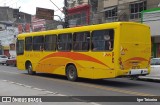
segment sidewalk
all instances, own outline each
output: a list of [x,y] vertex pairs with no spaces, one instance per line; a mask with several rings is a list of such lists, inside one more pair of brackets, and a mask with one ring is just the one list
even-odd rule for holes
[[160,76],[153,76],[147,75],[149,76],[139,76],[139,79],[143,79],[154,80],[160,80]]

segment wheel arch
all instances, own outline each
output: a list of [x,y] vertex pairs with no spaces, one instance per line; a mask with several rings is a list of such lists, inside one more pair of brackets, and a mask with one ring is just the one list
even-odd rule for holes
[[67,74],[67,67],[71,65],[72,65],[76,68],[77,72],[77,76],[78,75],[78,71],[76,65],[73,63],[68,63],[65,67],[65,74]]

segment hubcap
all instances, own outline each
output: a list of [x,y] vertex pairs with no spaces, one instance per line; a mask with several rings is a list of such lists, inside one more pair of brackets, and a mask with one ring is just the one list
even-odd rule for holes
[[30,73],[32,72],[32,68],[31,65],[29,65],[28,70],[29,74]]
[[71,69],[69,71],[69,76],[71,79],[74,78],[74,71],[75,70]]

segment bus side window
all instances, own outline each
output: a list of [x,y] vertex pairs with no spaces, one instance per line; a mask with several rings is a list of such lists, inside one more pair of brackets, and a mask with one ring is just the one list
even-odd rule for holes
[[95,51],[109,51],[113,50],[113,48],[114,44],[113,46],[114,40],[114,30],[112,29],[107,29],[105,30],[96,30],[92,32],[92,50]]
[[71,33],[67,33],[65,34],[59,34],[58,37],[57,49],[60,51],[70,51],[72,48],[72,34]]
[[33,47],[32,42],[32,37],[26,37],[25,40],[25,50],[28,51],[32,51],[32,45]]
[[73,36],[73,50],[76,51],[88,51],[90,46],[90,32],[76,32],[78,33],[74,33]]
[[33,37],[33,50],[36,51],[42,51],[44,48],[44,37],[42,36],[37,36]]
[[45,38],[44,45],[44,49],[47,51],[55,51],[56,50],[57,36],[55,35],[46,35]]

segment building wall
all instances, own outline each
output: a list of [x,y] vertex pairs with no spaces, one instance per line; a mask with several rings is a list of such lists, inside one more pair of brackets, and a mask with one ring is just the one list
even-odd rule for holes
[[104,14],[102,13],[104,12],[100,12],[104,9],[104,5],[103,0],[98,0],[97,14],[95,15],[97,15],[95,21],[95,25],[97,23],[98,24],[102,23],[102,18]]
[[143,19],[142,19],[144,24],[146,24],[150,26],[152,39],[152,56],[155,57],[160,57],[160,29],[159,31],[160,23],[160,7],[159,9],[157,8],[154,8],[147,10],[143,12]]
[[[80,5],[88,4],[88,1],[90,0],[68,0],[68,9],[76,7]],[[79,3],[79,1],[80,1],[80,2]]]
[[0,7],[0,21],[13,21],[14,20],[13,15],[13,9],[8,7]]
[[132,21],[141,22],[141,18],[137,18],[133,19],[130,18],[130,4],[138,3],[139,2],[143,1],[147,1],[147,9],[158,7],[158,4],[160,4],[160,1],[158,0],[97,0],[98,4],[97,11],[93,13],[93,12],[92,8],[96,8],[97,7],[92,7],[92,3],[93,1],[95,2],[96,0],[80,0],[83,2],[80,4],[79,3],[78,5],[77,0],[70,0],[72,1],[76,1],[71,5],[73,6],[68,6],[71,8],[76,7],[80,5],[86,4],[90,4],[91,8],[90,13],[91,18],[90,19],[90,24],[96,24],[109,22],[105,20],[105,14],[104,10],[108,8],[117,7],[117,20],[114,21]]
[[[147,0],[147,9],[149,9],[158,7],[159,3],[160,5],[160,0]],[[154,2],[153,3],[153,1],[154,1]]]
[[32,16],[32,31],[35,31],[33,32],[38,31],[44,31],[45,29],[46,22],[45,19],[39,19],[35,17],[37,16]]
[[16,23],[22,23],[20,24],[25,23],[26,23],[30,24],[31,22],[31,17],[33,17],[29,14],[21,12],[20,12],[17,14],[18,16],[16,20]]
[[104,7],[109,7],[114,6],[118,4],[118,0],[104,0],[104,1],[103,5],[104,3],[103,7],[106,8]]
[[51,30],[59,28],[58,27],[58,26],[63,28],[63,24],[65,24],[61,21],[51,20],[46,20],[46,30]]
[[10,43],[14,43],[17,35],[18,35],[18,28],[17,27],[9,26],[11,27],[6,27],[6,29],[2,31],[0,31],[0,36],[1,44],[4,46],[9,46]]
[[[102,21],[102,23],[108,22],[105,19],[105,14],[104,10],[108,8],[117,7],[117,15],[118,19],[115,21],[132,21],[141,22],[141,18],[137,18],[133,19],[130,18],[130,4],[134,3],[132,4],[137,3],[143,1],[147,1],[147,9],[154,8],[158,7],[158,4],[160,4],[160,1],[158,0],[102,0],[102,1],[100,0],[99,0],[98,5],[98,14],[100,14],[101,19],[97,18]],[[103,1],[103,5],[102,4]],[[101,13],[102,11],[102,15]]]

